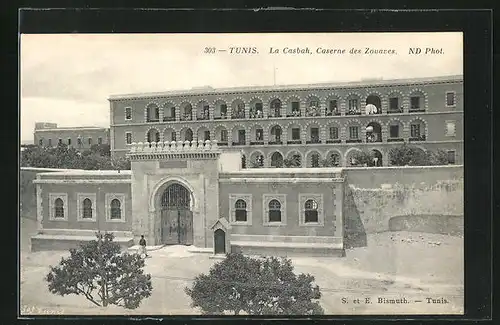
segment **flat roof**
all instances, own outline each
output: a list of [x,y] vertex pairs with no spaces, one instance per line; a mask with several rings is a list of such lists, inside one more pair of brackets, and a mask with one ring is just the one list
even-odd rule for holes
[[61,131],[65,131],[84,130],[108,130],[109,128],[110,127],[105,127],[87,126],[89,127],[86,126],[82,127],[65,127],[49,128],[45,128],[35,129],[35,132],[40,132]]
[[119,170],[121,171],[115,170],[64,170],[66,171],[50,172],[45,172],[39,173],[36,175],[47,176],[118,176],[123,175],[128,176],[132,175],[131,170]]
[[173,90],[161,92],[138,93],[128,94],[122,94],[110,95],[107,99],[111,101],[115,100],[136,98],[151,97],[179,96],[186,95],[198,95],[222,93],[245,92],[253,92],[274,90],[279,91],[306,89],[337,88],[367,87],[384,86],[399,84],[422,84],[429,83],[452,82],[459,82],[463,81],[463,75],[451,75],[447,76],[441,76],[421,78],[387,79],[388,80],[381,79],[350,81],[343,82],[321,83],[300,84],[278,85],[256,86],[238,87],[210,88],[209,87],[180,90]]

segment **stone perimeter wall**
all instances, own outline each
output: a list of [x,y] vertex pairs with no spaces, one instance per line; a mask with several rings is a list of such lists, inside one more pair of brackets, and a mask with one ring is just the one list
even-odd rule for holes
[[366,234],[396,230],[405,230],[454,234],[463,233],[464,195],[463,166],[435,166],[431,167],[375,168],[352,168],[345,171],[347,176],[344,217],[346,247],[366,246]]

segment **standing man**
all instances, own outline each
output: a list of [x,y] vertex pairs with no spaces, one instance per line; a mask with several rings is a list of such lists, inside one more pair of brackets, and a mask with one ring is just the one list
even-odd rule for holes
[[144,254],[146,258],[148,256],[146,248],[146,240],[144,239],[144,235],[141,235],[141,238],[139,242],[140,247],[139,251],[140,255]]

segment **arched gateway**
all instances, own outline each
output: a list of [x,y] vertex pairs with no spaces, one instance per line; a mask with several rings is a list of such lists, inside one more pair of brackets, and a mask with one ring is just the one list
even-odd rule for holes
[[161,239],[163,244],[170,244],[193,245],[193,214],[190,208],[191,194],[189,190],[181,184],[173,183],[166,187],[161,196],[160,204],[161,224]]

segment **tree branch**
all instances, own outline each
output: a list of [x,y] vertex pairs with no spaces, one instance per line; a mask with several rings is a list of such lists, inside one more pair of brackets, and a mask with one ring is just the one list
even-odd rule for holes
[[96,305],[100,307],[101,305],[97,302],[95,301],[93,296],[89,293],[88,293],[84,290],[78,287],[78,285],[76,285],[76,287],[77,291],[81,293],[90,301]]

